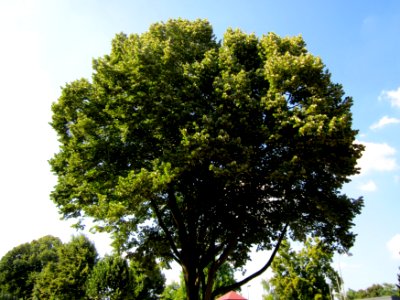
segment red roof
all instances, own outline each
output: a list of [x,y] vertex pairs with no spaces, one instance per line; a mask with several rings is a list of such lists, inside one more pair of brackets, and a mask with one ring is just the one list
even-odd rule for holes
[[226,294],[216,299],[219,300],[248,300],[245,298],[233,291],[231,291]]

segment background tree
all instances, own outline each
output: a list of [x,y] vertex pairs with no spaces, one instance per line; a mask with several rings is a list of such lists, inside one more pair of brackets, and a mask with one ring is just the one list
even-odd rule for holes
[[58,261],[49,263],[38,276],[34,287],[33,294],[33,299],[57,299],[61,300],[76,299],[84,299],[87,279],[97,260],[97,252],[92,242],[87,239],[84,235],[80,235],[72,237],[71,241],[58,248]]
[[[213,290],[218,290],[218,288],[226,286],[229,286],[235,283],[234,268],[233,270],[232,266],[227,263],[224,263],[218,270],[215,279],[214,283]],[[240,291],[240,288],[238,288],[237,291]]]
[[135,299],[148,300],[157,299],[164,289],[165,278],[155,260],[141,258],[140,260],[134,259],[129,261],[120,257],[118,254],[111,256],[107,256],[99,261],[94,268],[89,277],[87,284],[87,294],[90,299]]
[[278,296],[270,282],[264,279],[261,282],[265,294],[262,295],[262,299],[265,300],[279,300],[279,296]]
[[[301,37],[281,38],[271,33],[260,38],[235,30],[227,30],[221,43],[216,41],[210,24],[204,20],[188,21],[179,19],[152,25],[148,31],[140,35],[119,34],[113,39],[111,53],[93,61],[93,80],[80,79],[66,85],[57,103],[53,104],[53,128],[57,131],[61,145],[60,150],[50,162],[59,182],[50,196],[66,218],[93,217],[98,223],[97,229],[112,233],[117,248],[122,251],[147,251],[167,262],[173,259],[182,266],[188,299],[211,299],[216,295],[241,286],[267,269],[289,227],[293,239],[303,240],[307,234],[317,235],[334,249],[344,251],[352,245],[355,237],[351,230],[353,218],[360,212],[362,199],[351,199],[340,192],[342,185],[357,171],[356,161],[361,155],[362,146],[354,143],[357,132],[352,129],[351,98],[345,97],[341,86],[331,82],[329,73],[320,59],[309,53]],[[244,266],[254,245],[261,249],[274,249],[271,259],[257,272],[235,284],[213,290],[217,270],[227,261],[236,268]]]
[[347,299],[351,300],[377,297],[386,296],[394,296],[398,295],[398,291],[396,285],[394,284],[384,283],[382,284],[374,284],[367,288],[356,291],[349,289],[347,293]]
[[341,280],[339,275],[331,266],[333,254],[319,239],[312,240],[308,238],[302,250],[297,252],[291,249],[288,241],[283,242],[277,256],[274,260],[272,264],[273,277],[267,282],[264,281],[263,286],[267,288],[268,295],[264,295],[264,299],[321,299],[331,300],[334,292],[340,293]]
[[99,260],[94,267],[88,279],[86,289],[86,295],[91,299],[100,300],[107,299],[114,300],[133,299],[133,279],[130,273],[128,261],[117,255],[107,256]]
[[160,297],[161,300],[185,300],[186,298],[186,292],[183,286],[182,285],[182,279],[180,285],[178,282],[174,281],[167,285],[164,290]]
[[151,300],[159,298],[159,296],[163,291],[165,287],[165,278],[161,271],[159,264],[156,261],[154,257],[147,256],[130,256],[130,269],[132,274],[134,289],[134,293],[135,299]]
[[19,299],[31,299],[32,290],[37,276],[49,263],[57,261],[58,256],[57,249],[62,243],[58,238],[51,236],[46,236],[28,243],[25,243],[15,247],[4,255],[0,261],[0,292],[3,298],[8,297],[4,295],[14,296]]
[[137,299],[146,300],[158,298],[164,289],[165,278],[154,258],[144,257],[127,260],[122,258],[118,255],[107,256],[99,261],[93,269],[93,265],[97,260],[97,252],[92,243],[84,236],[73,237],[70,243],[64,244],[57,237],[46,236],[37,240],[17,246],[6,254],[0,261],[0,299],[83,299],[86,295],[91,299]]

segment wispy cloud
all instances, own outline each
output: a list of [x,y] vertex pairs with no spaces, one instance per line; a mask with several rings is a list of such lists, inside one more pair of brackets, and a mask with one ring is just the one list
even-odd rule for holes
[[396,124],[400,123],[400,119],[396,118],[392,118],[387,116],[383,116],[379,121],[375,123],[370,126],[370,129],[374,130],[383,128],[384,127],[391,124]]
[[391,238],[386,244],[387,248],[391,254],[392,258],[396,259],[400,259],[400,234],[397,234]]
[[400,108],[400,87],[399,87],[395,90],[391,90],[385,91],[387,90],[382,91],[379,97],[380,100],[388,100],[390,101],[392,106]]
[[391,171],[395,170],[398,166],[395,158],[396,150],[392,147],[385,143],[377,143],[365,142],[357,141],[364,145],[365,149],[362,156],[358,161],[357,165],[361,170],[360,175],[364,175],[376,171],[382,172],[385,171]]
[[373,192],[377,190],[377,187],[374,181],[370,180],[368,182],[361,184],[358,188],[363,191],[366,192]]

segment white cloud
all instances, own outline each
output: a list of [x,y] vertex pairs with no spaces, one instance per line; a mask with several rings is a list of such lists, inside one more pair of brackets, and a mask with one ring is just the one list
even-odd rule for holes
[[379,129],[384,127],[387,125],[392,124],[396,124],[400,123],[400,119],[388,117],[389,116],[384,116],[377,122],[370,126],[370,129],[375,130],[375,129]]
[[387,248],[391,254],[392,258],[396,259],[400,259],[400,234],[397,234],[391,238],[386,244]]
[[379,97],[380,100],[385,99],[389,100],[390,101],[392,106],[400,108],[400,87],[398,87],[397,90],[382,91],[380,96]]
[[395,158],[396,150],[392,147],[385,143],[377,143],[365,142],[357,141],[365,146],[365,150],[362,156],[358,161],[357,165],[360,169],[360,175],[364,175],[371,172],[377,171],[382,172],[387,171],[391,171],[395,170],[398,166]]
[[364,183],[359,186],[359,189],[365,192],[372,192],[377,190],[377,187],[374,181],[370,180],[368,182]]

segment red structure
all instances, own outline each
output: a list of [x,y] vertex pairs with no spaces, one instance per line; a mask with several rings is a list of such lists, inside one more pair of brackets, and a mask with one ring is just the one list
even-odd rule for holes
[[233,291],[231,291],[226,294],[216,299],[219,300],[248,300],[245,298]]

